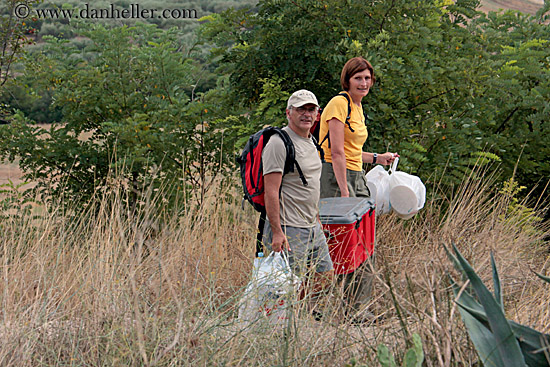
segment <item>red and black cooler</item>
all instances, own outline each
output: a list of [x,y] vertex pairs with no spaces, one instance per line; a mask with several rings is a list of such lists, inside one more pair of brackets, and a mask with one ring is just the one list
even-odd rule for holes
[[320,219],[326,236],[331,258],[333,262],[336,274],[348,274],[352,272],[369,257],[373,255],[375,239],[375,203],[369,198],[360,198],[356,197],[346,198],[337,197],[335,198],[325,198],[321,199],[319,204],[320,214]]

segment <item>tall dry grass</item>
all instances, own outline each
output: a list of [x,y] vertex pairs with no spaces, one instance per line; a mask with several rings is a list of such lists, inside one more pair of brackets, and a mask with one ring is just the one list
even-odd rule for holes
[[202,209],[186,208],[182,217],[162,210],[162,193],[153,193],[137,212],[128,209],[124,195],[116,191],[109,192],[91,203],[87,212],[75,218],[67,204],[57,206],[36,218],[13,218],[1,222],[0,341],[0,366],[238,366],[339,366],[349,364],[376,366],[376,348],[381,343],[386,343],[399,360],[415,332],[422,336],[427,366],[476,366],[477,360],[450,293],[447,272],[453,271],[442,247],[454,242],[486,280],[490,279],[489,252],[494,251],[502,278],[508,317],[544,332],[550,332],[550,287],[536,278],[531,271],[540,271],[548,260],[548,244],[542,242],[545,231],[523,231],[513,218],[503,219],[510,198],[493,196],[491,181],[470,180],[454,195],[428,203],[422,214],[406,223],[391,215],[378,218],[375,295],[370,309],[384,317],[379,323],[369,326],[351,326],[335,316],[316,322],[302,312],[281,330],[261,324],[241,325],[236,318],[236,305],[251,272],[257,216],[251,210],[242,210],[238,201],[222,200],[226,193],[212,193]]

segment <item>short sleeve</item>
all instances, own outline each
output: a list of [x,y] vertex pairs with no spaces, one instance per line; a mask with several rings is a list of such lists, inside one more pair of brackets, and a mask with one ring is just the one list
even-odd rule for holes
[[278,172],[283,173],[286,159],[286,151],[284,143],[280,137],[276,135],[273,135],[265,146],[262,154],[263,170],[264,175],[271,173]]
[[345,123],[346,119],[348,115],[348,104],[346,98],[342,96],[334,96],[329,102],[323,111],[322,118],[323,116],[323,121],[327,122],[335,118],[339,120],[340,122]]

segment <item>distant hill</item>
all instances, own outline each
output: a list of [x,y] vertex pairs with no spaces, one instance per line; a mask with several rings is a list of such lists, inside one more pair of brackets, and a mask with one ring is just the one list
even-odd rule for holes
[[481,8],[484,12],[504,10],[509,9],[514,10],[518,10],[524,13],[534,14],[544,5],[544,0],[481,0]]

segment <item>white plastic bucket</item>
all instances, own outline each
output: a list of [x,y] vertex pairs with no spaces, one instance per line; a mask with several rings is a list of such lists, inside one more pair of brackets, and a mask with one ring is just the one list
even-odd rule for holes
[[390,199],[391,206],[398,214],[405,215],[414,214],[418,212],[418,199],[416,194],[414,190],[410,187],[406,185],[396,185],[391,188],[389,201]]
[[410,219],[424,206],[426,194],[426,189],[419,177],[402,172],[396,171],[399,158],[396,158],[393,163],[391,169],[389,185],[389,200],[391,208],[395,211],[400,218],[405,219]]

